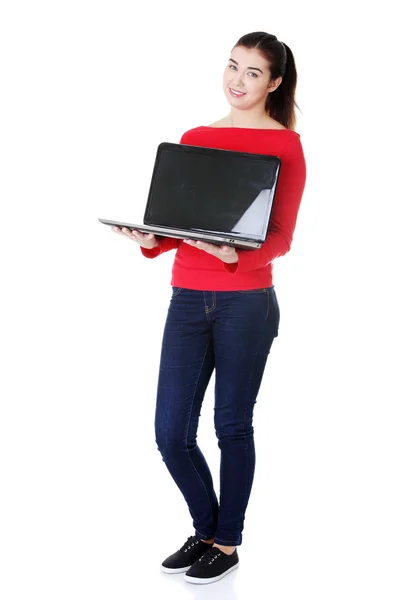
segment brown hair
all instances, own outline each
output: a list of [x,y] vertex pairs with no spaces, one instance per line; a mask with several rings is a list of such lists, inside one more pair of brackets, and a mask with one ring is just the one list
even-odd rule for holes
[[299,108],[295,100],[295,94],[297,82],[297,74],[294,57],[291,49],[274,35],[263,32],[254,32],[242,36],[237,42],[234,47],[241,46],[250,49],[255,48],[262,54],[269,64],[271,79],[275,79],[282,76],[282,81],[276,90],[268,94],[265,105],[265,109],[269,116],[279,122],[285,127],[289,129],[294,129],[296,124],[295,106]]

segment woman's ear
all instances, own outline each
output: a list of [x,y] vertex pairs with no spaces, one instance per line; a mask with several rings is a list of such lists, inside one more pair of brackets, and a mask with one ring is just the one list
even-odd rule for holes
[[269,93],[273,92],[278,88],[281,83],[283,78],[281,76],[277,78],[273,80],[272,79],[270,83],[268,86],[268,91]]

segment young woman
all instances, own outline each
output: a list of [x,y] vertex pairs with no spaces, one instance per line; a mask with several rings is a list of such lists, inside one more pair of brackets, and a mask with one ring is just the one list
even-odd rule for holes
[[[256,32],[242,36],[232,50],[223,77],[223,90],[231,109],[226,116],[209,126],[199,126],[184,133],[179,143],[280,156],[282,163],[267,238],[259,250],[244,250],[201,242],[154,236],[125,229],[112,228],[138,243],[144,256],[151,259],[171,249],[177,249],[172,270],[172,293],[162,343],[155,420],[156,442],[165,464],[187,503],[195,532],[179,549],[161,564],[162,571],[170,573],[185,573],[185,580],[192,583],[209,583],[220,579],[238,566],[237,546],[241,545],[245,514],[252,486],[255,467],[253,411],[273,339],[278,335],[280,312],[273,280],[273,261],[290,250],[306,178],[306,166],[299,134],[294,131],[296,121],[294,112],[297,75],[293,55],[289,47],[271,34]],[[214,490],[211,472],[196,440],[201,404],[215,367],[215,430],[221,452],[219,504]]]

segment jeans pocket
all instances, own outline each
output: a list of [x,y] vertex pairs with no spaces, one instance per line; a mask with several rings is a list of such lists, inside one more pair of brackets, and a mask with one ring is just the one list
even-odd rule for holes
[[172,297],[174,297],[178,295],[182,290],[183,288],[172,286]]

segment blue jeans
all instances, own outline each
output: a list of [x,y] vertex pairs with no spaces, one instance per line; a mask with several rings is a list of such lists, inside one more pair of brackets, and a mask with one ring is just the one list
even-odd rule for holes
[[[268,288],[242,291],[202,291],[173,287],[162,341],[155,418],[156,443],[166,467],[185,498],[197,536],[203,539],[215,538],[217,544],[232,546],[241,546],[245,514],[253,482],[255,463],[253,412],[269,353],[274,339],[278,334],[280,314],[274,286]],[[221,455],[220,468],[220,505],[217,499],[210,470],[196,440],[201,404],[215,367],[215,390],[214,423]]]

